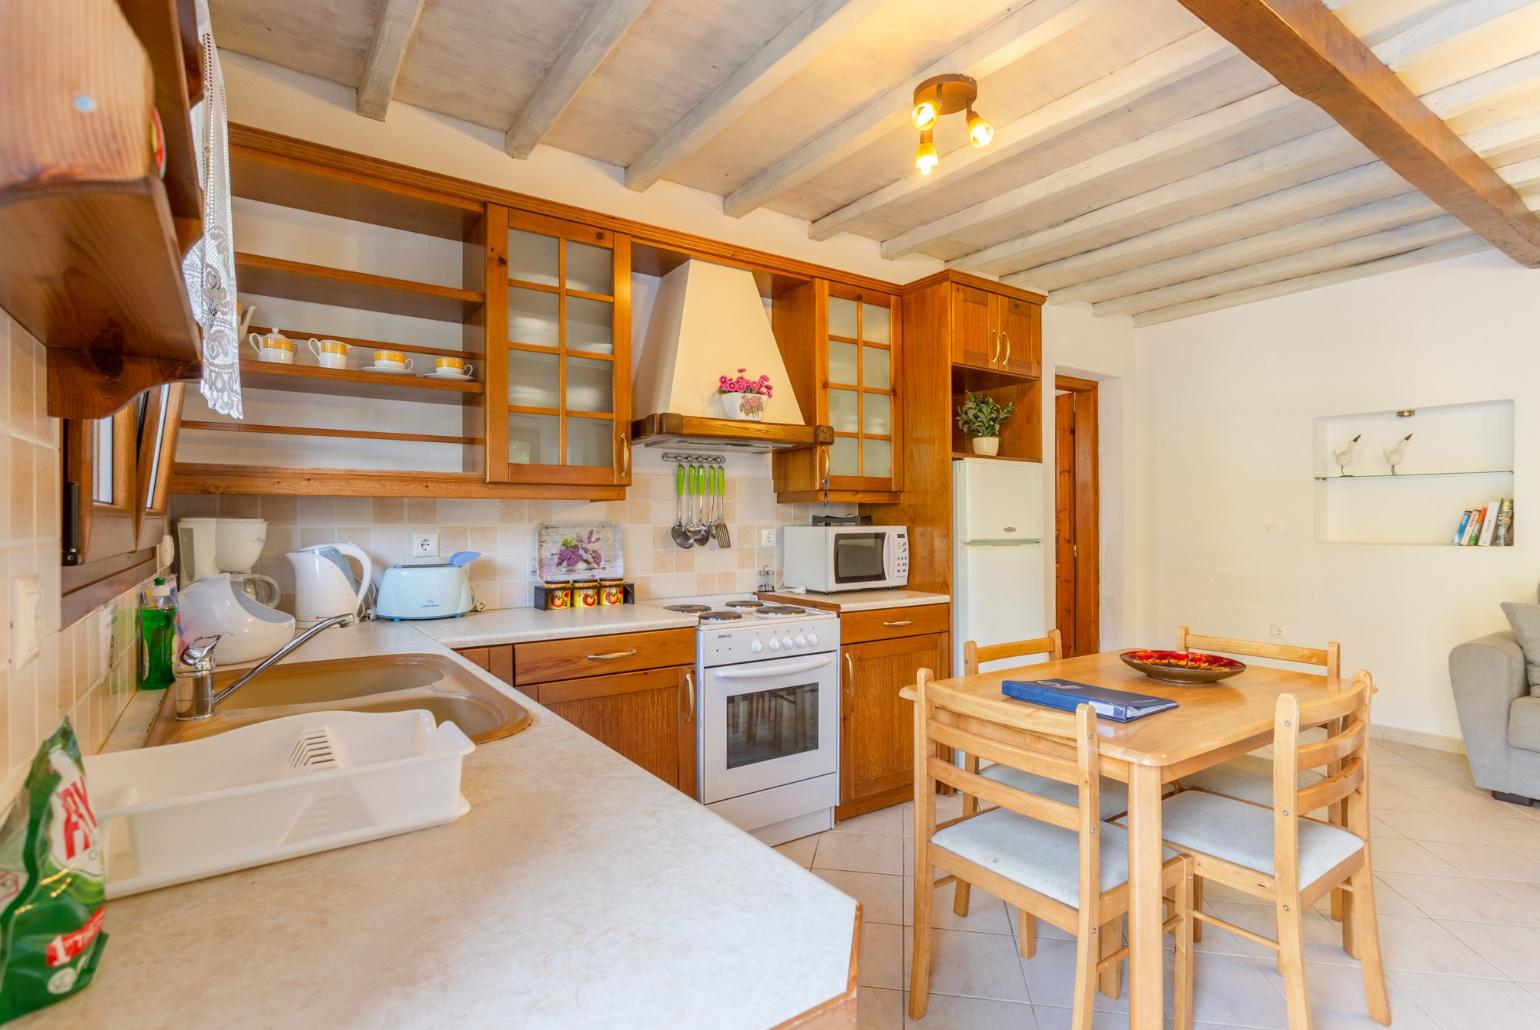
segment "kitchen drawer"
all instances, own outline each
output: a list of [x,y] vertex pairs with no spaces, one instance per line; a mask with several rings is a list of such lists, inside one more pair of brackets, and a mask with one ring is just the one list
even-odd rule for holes
[[515,645],[514,660],[515,685],[521,685],[674,666],[694,666],[696,650],[696,631],[692,628],[675,629],[522,643]]
[[511,685],[513,681],[513,646],[509,644],[482,647],[459,649],[457,653],[483,670],[487,671],[500,680]]
[[847,645],[867,641],[897,638],[925,634],[950,632],[950,604],[930,604],[842,613],[841,618],[841,643]]

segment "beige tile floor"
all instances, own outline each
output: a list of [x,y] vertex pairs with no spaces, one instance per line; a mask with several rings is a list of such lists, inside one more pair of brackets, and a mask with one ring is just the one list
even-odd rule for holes
[[[1396,1030],[1512,1030],[1540,1028],[1540,810],[1507,805],[1474,788],[1462,756],[1376,741],[1372,753],[1373,850],[1382,941]],[[1040,923],[1038,955],[1028,962],[1018,959],[1014,910],[976,889],[969,917],[960,920],[951,913],[951,888],[938,892],[932,998],[923,1028],[1068,1029],[1073,968],[1070,936]],[[875,1030],[904,1027],[912,910],[912,806],[902,806],[848,821],[831,831],[780,846],[781,852],[861,901],[865,917],[861,961],[860,1027]],[[1287,1027],[1281,981],[1265,949],[1210,926],[1197,948],[1195,1017],[1203,1027]],[[1315,1025],[1324,1030],[1376,1027],[1367,1016],[1358,964],[1341,951],[1339,927],[1318,909],[1308,926],[1307,972]],[[1209,910],[1240,926],[1273,935],[1272,909],[1241,894],[1210,884]],[[1119,1001],[1097,995],[1096,1028],[1127,1026],[1127,991]],[[943,816],[956,813],[956,802],[941,798]]]

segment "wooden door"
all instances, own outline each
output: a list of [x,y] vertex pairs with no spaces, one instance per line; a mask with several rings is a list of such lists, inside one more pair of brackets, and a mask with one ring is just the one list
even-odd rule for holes
[[995,365],[1000,370],[1023,376],[1036,376],[1040,374],[1041,306],[1021,299],[996,294],[992,299],[993,303],[992,327],[999,332],[1000,348]]
[[691,797],[696,797],[696,710],[698,701],[693,667],[679,667],[544,683],[537,686],[538,700],[570,723]]
[[847,818],[906,800],[913,791],[913,706],[898,696],[901,688],[914,682],[919,668],[928,668],[944,676],[948,670],[948,634],[941,633],[859,643],[842,648],[841,792],[837,818]]
[[983,290],[954,283],[952,287],[951,350],[953,363],[992,369],[997,351],[998,334],[993,325],[991,295]]
[[1099,488],[1098,484],[1097,383],[1060,375],[1055,381],[1055,456],[1056,618],[1066,657],[1094,653],[1099,649]]

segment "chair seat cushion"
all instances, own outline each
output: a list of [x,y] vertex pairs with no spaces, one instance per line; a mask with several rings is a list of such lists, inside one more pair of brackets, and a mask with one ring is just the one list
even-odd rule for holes
[[[1028,793],[1073,805],[1078,805],[1079,799],[1078,786],[1003,765],[995,764],[981,769],[981,775]],[[1099,806],[1101,819],[1108,819],[1128,811],[1127,786],[1120,782],[1103,778],[1101,782]]]
[[[1167,843],[1182,850],[1200,852],[1272,876],[1276,875],[1274,860],[1274,810],[1200,791],[1185,791],[1164,802],[1162,835]],[[1299,822],[1300,888],[1310,884],[1363,847],[1363,840],[1345,829],[1302,818]]]
[[1509,710],[1508,733],[1508,743],[1513,747],[1533,751],[1540,751],[1540,697],[1523,696],[1514,700]]
[[[1253,755],[1245,755],[1181,778],[1182,786],[1187,789],[1199,789],[1268,807],[1272,805],[1273,764],[1271,760]],[[1303,770],[1298,773],[1297,781],[1301,790],[1313,785],[1325,778],[1318,770]]]
[[[1079,836],[1074,832],[997,808],[939,831],[931,837],[932,843],[1041,894],[1072,907],[1079,906]],[[1127,833],[1119,826],[1103,822],[1099,828],[1101,891],[1114,889],[1127,881]]]

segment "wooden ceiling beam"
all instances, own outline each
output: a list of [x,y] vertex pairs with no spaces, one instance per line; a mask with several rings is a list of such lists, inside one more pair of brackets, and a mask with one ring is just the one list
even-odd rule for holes
[[706,145],[729,124],[784,83],[852,29],[881,4],[883,0],[812,0],[761,48],[626,168],[626,185],[633,190],[645,190]]
[[512,158],[526,158],[565,109],[578,91],[606,59],[621,38],[648,5],[649,0],[597,0],[587,11],[534,93],[524,104],[505,137],[505,150]]
[[938,170],[928,177],[909,170],[903,177],[814,221],[808,234],[815,239],[827,239],[842,232],[860,232],[861,227],[930,192],[943,189],[1077,129],[1144,96],[1234,57],[1232,48],[1213,33],[1201,29],[1133,61],[1118,70],[1045,105],[998,129],[990,146],[978,150],[965,145],[944,155]]
[[[1303,182],[1293,169],[1308,167],[1312,160],[1333,160],[1340,166],[1368,153],[1339,126],[1333,128],[1114,204],[1024,238],[1009,241],[950,261],[948,266],[1007,275],[1007,283],[1050,293],[1067,286],[1326,214],[1338,209],[1380,200],[1406,191],[1405,180],[1377,160]],[[1530,67],[1526,58],[1487,72],[1473,72],[1470,77],[1428,93],[1421,99],[1437,114],[1472,110],[1503,96],[1540,73],[1540,64]],[[1470,129],[1463,138],[1477,153],[1500,164],[1504,150],[1532,142],[1540,131],[1535,119],[1523,117]],[[1294,184],[1262,196],[1251,188],[1251,197],[1233,205],[1194,212],[1180,220],[1144,225],[1156,213],[1171,208],[1186,196],[1194,206],[1225,187],[1265,181],[1292,176]]]
[[1281,87],[1273,87],[1218,108],[1182,120],[1074,164],[894,236],[882,242],[882,257],[893,259],[930,248],[954,236],[960,236],[994,225],[1007,224],[1035,208],[1073,190],[1089,188],[1144,166],[1172,159],[1180,154],[1214,146],[1260,128],[1285,116],[1291,110],[1308,112],[1314,120],[1320,117],[1299,103],[1298,98]]
[[1332,13],[1316,0],[1179,0],[1188,9],[1294,92],[1318,105],[1388,165],[1474,231],[1525,267],[1540,267],[1540,222],[1517,194]]
[[1133,325],[1138,328],[1337,284],[1454,258],[1492,249],[1492,245],[1476,235],[1468,234],[1449,241],[1354,265],[1350,265],[1215,296],[1142,313],[1133,317]]
[[360,114],[380,120],[385,118],[410,40],[426,0],[385,0],[377,21],[374,35],[357,91],[357,109]]
[[908,125],[914,87],[919,82],[942,73],[961,72],[980,80],[1022,59],[1068,33],[1118,1],[1114,0],[1037,0],[1013,12],[903,80],[751,177],[724,199],[724,213],[738,218],[829,170],[891,132]]

